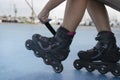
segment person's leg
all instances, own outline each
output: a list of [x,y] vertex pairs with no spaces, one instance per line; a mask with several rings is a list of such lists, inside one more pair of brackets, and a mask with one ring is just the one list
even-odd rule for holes
[[[51,51],[55,50],[56,52],[58,51],[57,55],[58,54],[60,53],[61,56],[61,54],[65,54],[62,56],[66,56],[61,58],[63,59],[60,60],[62,60],[66,59],[69,52],[69,47],[72,41],[73,37],[75,33],[75,31],[79,24],[84,14],[85,10],[87,6],[87,1],[89,0],[67,0],[65,12],[63,23],[57,31],[55,35],[52,39],[53,40],[48,40],[52,38],[49,38],[43,37],[37,34],[33,35],[33,41],[38,42],[39,42],[40,48],[45,51],[45,50]],[[51,46],[53,47],[49,48],[46,49],[47,45],[49,47],[49,45],[53,45]],[[58,45],[58,43],[60,44],[62,45]],[[61,52],[62,51],[64,52]]]
[[103,3],[101,3],[95,0],[89,0],[87,7],[88,12],[90,15],[92,19],[95,24],[96,28],[97,28],[98,32],[103,31],[111,31],[109,23],[109,19],[107,11]]
[[[98,34],[96,38],[95,38],[98,42],[94,48],[86,51],[80,51],[78,54],[80,58],[82,58],[92,60],[100,60],[100,59],[104,61],[114,62],[118,61],[120,57],[120,53],[119,52],[116,44],[116,40],[114,35],[115,34],[111,32],[111,29],[109,24],[109,20],[106,9],[105,8],[104,4],[101,3],[95,0],[89,0],[88,3],[88,4],[87,8],[90,15],[93,21],[94,22],[97,29],[98,30]],[[99,53],[99,56],[95,57],[94,56],[98,55]]]
[[116,40],[114,35],[111,31],[109,23],[109,21],[106,9],[105,8],[104,4],[102,4],[98,2],[95,0],[89,0],[87,8],[89,13],[95,24],[98,31],[98,34],[96,38],[95,38],[97,42],[97,44],[93,48],[86,51],[81,51],[78,53],[78,57],[81,58],[74,61],[74,67],[79,70],[80,69],[83,67],[84,67],[88,70],[87,71],[91,72],[95,70],[97,70],[102,74],[106,74],[108,72],[112,72],[112,74],[116,76],[120,76],[120,71],[119,67],[120,67],[117,62],[120,60],[120,53],[119,49],[116,44]]
[[[41,56],[41,54],[45,54],[47,56],[42,56],[42,57],[46,63],[49,63],[49,65],[52,65],[56,72],[60,72],[62,71],[61,66],[61,61],[65,60],[67,57],[70,51],[70,49],[69,48],[75,33],[75,31],[78,25],[82,18],[84,13],[87,6],[87,1],[89,0],[67,0],[66,8],[65,13],[63,24],[61,26],[57,31],[55,35],[51,38],[44,37],[38,34],[33,35],[32,40],[33,41],[32,46],[34,43],[34,46],[32,50],[34,51],[37,56]],[[31,41],[27,41],[26,44],[28,48],[28,50],[31,44],[28,43]]]
[[62,26],[68,30],[72,32],[74,32],[78,26],[84,14],[87,4],[87,1],[89,0],[67,0],[67,3],[65,13],[63,22]]
[[80,58],[84,59],[95,60],[99,60],[111,62],[116,62],[118,61],[120,57],[120,53],[118,49],[116,44],[116,40],[114,35],[115,34],[111,32],[111,29],[109,24],[109,20],[106,9],[105,8],[104,4],[101,3],[95,0],[89,0],[88,3],[88,4],[87,8],[90,15],[92,19],[95,24],[96,27],[98,31],[98,34],[96,38],[95,38],[98,42],[94,48],[86,51],[80,51],[78,54]]
[[[37,42],[38,41],[40,45],[40,48],[42,45],[42,49],[45,50],[47,46],[51,45],[53,44],[55,45],[48,49],[47,50],[50,51],[52,49],[53,52],[54,48],[56,50],[60,50],[57,54],[61,51],[62,51],[62,50],[66,52],[64,53],[63,51],[63,54],[68,54],[69,51],[65,51],[68,50],[70,45],[72,41],[72,39],[75,33],[75,31],[79,24],[82,18],[84,13],[87,6],[87,1],[89,0],[83,0],[85,1],[81,0],[67,0],[65,12],[63,23],[57,31],[55,35],[52,39],[53,40],[49,40],[49,38],[43,37],[39,35],[33,35],[33,41]],[[61,45],[58,45],[59,42]],[[45,43],[47,43],[47,45],[46,45]],[[66,58],[65,56],[64,60]],[[47,40],[44,39],[46,38]],[[50,42],[51,41],[53,42]]]
[[114,9],[120,11],[120,0],[96,0],[100,2],[101,2]]

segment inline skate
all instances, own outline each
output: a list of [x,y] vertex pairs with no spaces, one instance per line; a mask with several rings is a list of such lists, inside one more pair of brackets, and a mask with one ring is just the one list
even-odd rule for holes
[[55,35],[55,36],[49,38],[45,37],[42,36],[38,34],[34,34],[32,37],[32,40],[27,40],[25,44],[27,49],[29,50],[33,50],[34,53],[36,57],[41,57],[43,60],[45,64],[50,65],[51,65],[56,73],[59,73],[63,71],[63,66],[61,62],[65,60],[67,58],[70,51],[69,47],[72,41],[74,34],[70,35],[72,34],[69,34],[69,31],[62,27],[60,27],[57,31]]
[[74,67],[78,70],[82,69],[84,66],[88,72],[91,72],[95,70],[95,69],[102,74],[107,74],[105,73],[110,72],[115,76],[120,76],[120,64],[118,62],[120,59],[120,50],[117,46],[116,44],[116,40],[113,33],[108,31],[102,31],[101,33],[100,31],[95,39],[98,41],[95,47],[92,49],[85,51],[80,51],[78,54],[79,59],[75,60],[73,66],[74,64]]

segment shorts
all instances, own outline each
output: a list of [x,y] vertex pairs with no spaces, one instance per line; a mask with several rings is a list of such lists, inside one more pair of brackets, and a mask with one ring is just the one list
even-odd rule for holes
[[98,1],[103,3],[119,11],[120,11],[120,0],[98,0]]

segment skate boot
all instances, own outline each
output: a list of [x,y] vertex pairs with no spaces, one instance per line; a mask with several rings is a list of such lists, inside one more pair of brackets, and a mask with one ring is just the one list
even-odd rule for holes
[[102,74],[107,74],[105,73],[110,72],[115,76],[120,76],[120,64],[118,63],[117,63],[120,59],[120,51],[116,44],[116,41],[113,33],[108,31],[101,31],[103,32],[99,32],[96,38],[97,42],[98,41],[95,47],[92,49],[85,51],[81,51],[78,53],[78,57],[81,58],[74,61],[74,67],[79,70],[80,69],[84,67],[85,67],[87,71],[91,72],[95,70],[96,69]]
[[55,36],[50,38],[44,37],[38,34],[33,35],[32,40],[27,40],[26,43],[26,48],[29,50],[33,50],[35,55],[38,57],[39,57],[43,58],[43,61],[46,63],[44,64],[51,65],[56,73],[58,73],[62,72],[63,68],[63,65],[60,63],[66,59],[70,51],[69,47],[72,41],[74,34],[74,33],[69,32],[69,31],[62,27],[60,27],[57,31],[56,35]]

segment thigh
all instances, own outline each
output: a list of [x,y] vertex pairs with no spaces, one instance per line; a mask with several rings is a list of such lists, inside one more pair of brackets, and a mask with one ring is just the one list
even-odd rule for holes
[[119,11],[120,11],[120,0],[96,0],[103,3]]

